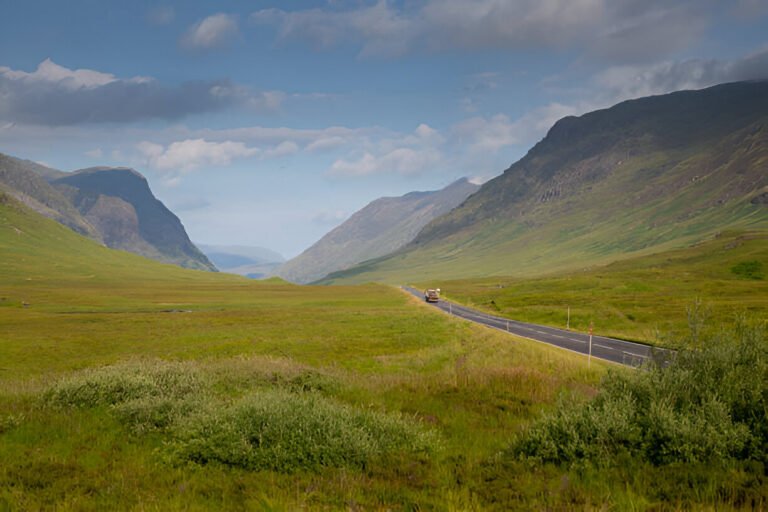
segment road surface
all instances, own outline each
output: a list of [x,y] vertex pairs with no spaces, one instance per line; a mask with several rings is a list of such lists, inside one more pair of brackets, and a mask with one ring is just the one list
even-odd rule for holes
[[[517,321],[495,316],[478,311],[441,298],[439,302],[429,304],[455,316],[540,342],[546,343],[579,353],[587,355],[589,351],[589,334],[560,329]],[[650,359],[663,364],[669,359],[670,351],[652,347],[648,345],[600,336],[592,335],[592,356],[601,359],[629,366],[638,367]],[[401,287],[406,291],[423,300],[423,292],[410,287]]]

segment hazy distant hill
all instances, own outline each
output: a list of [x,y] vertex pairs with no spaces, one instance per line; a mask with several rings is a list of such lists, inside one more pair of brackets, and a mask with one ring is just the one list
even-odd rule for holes
[[220,271],[238,274],[253,278],[263,278],[273,273],[275,269],[285,262],[285,258],[277,252],[262,247],[244,246],[228,246],[197,244],[197,246]]
[[422,280],[426,277],[465,277],[489,275],[532,275],[605,263],[622,257],[685,245],[729,228],[768,228],[767,192],[768,188],[768,80],[721,85],[700,91],[687,91],[623,102],[611,108],[557,121],[545,138],[495,180],[489,181],[460,207],[428,224],[409,245],[394,254],[330,276],[326,282]]
[[95,167],[67,174],[50,182],[65,195],[84,217],[97,229],[105,243],[110,247],[125,250],[161,261],[177,264],[184,267],[205,270],[215,270],[214,266],[190,240],[178,217],[169,210],[153,195],[145,178],[133,169],[123,168]]
[[278,269],[276,275],[297,283],[308,283],[321,278],[329,273],[346,268],[363,261],[385,255],[402,247],[412,240],[422,227],[435,218],[448,212],[460,204],[480,187],[463,178],[439,191],[413,192],[400,197],[386,197],[375,200],[354,214],[346,221],[334,229],[307,250]]

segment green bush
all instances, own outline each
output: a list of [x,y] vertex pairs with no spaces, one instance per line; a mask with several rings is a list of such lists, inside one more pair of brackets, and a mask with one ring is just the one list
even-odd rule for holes
[[145,400],[151,398],[180,399],[200,392],[203,387],[203,382],[197,370],[189,364],[152,361],[154,362],[137,362],[85,370],[57,382],[43,394],[43,399],[46,404],[57,407],[83,407],[114,406],[135,400]]
[[698,463],[753,460],[768,463],[768,345],[763,328],[740,326],[735,331],[710,339],[702,350],[681,351],[668,367],[649,367],[642,371],[614,370],[604,378],[599,395],[589,403],[574,406],[563,400],[553,413],[529,429],[511,448],[513,454],[547,462],[573,464],[588,462],[607,466],[627,456],[658,466],[676,463]]
[[436,442],[434,435],[400,416],[359,409],[338,403],[314,393],[298,394],[278,390],[258,392],[223,410],[211,410],[189,417],[178,426],[172,448],[177,458],[203,464],[214,462],[256,470],[265,469],[286,472],[324,467],[363,467],[375,458],[398,452],[418,453],[433,450]]

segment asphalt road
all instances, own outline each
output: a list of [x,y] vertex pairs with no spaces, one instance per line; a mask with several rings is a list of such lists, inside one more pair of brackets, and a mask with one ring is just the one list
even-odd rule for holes
[[[553,345],[585,355],[589,354],[589,334],[560,329],[517,321],[491,315],[475,310],[441,298],[439,302],[430,304],[452,315],[533,340]],[[662,364],[669,359],[670,351],[628,341],[593,335],[592,340],[592,357],[601,359],[629,366],[638,367],[650,359]],[[423,291],[417,290],[411,287],[401,287],[406,291],[423,300]]]

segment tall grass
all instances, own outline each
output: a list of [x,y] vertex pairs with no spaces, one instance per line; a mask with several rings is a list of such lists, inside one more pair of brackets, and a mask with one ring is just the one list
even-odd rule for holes
[[[270,470],[287,473],[302,470],[317,470],[323,467],[365,467],[370,461],[398,453],[420,454],[433,452],[438,445],[437,435],[402,415],[352,407],[320,395],[323,389],[334,388],[332,379],[315,372],[304,371],[284,377],[277,373],[261,382],[261,388],[238,400],[230,393],[216,393],[210,379],[193,363],[174,363],[158,361],[142,361],[85,370],[58,381],[42,394],[42,401],[45,406],[59,409],[104,407],[136,435],[159,430],[166,433],[166,446],[172,461],[189,461],[202,464],[215,463],[255,470]],[[242,380],[244,375],[229,379],[229,384]]]

